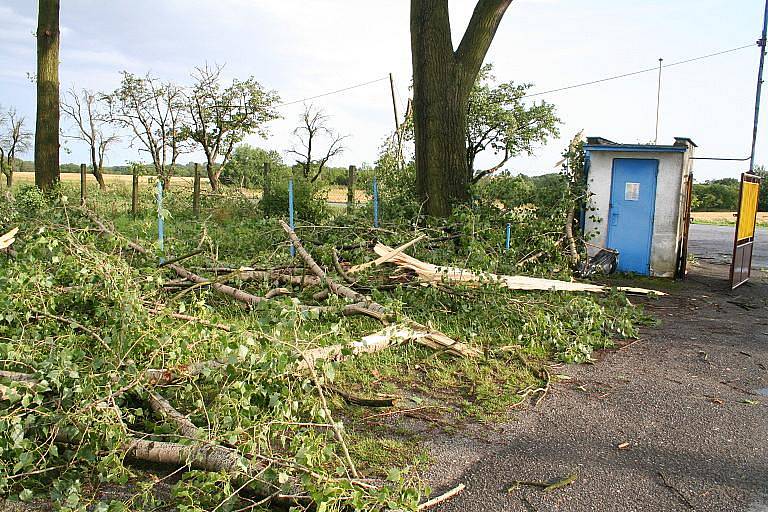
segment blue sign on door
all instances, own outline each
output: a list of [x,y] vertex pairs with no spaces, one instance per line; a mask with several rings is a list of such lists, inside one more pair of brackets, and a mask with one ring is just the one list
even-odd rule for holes
[[613,165],[608,234],[608,247],[619,251],[618,270],[622,272],[632,272],[643,275],[649,275],[657,176],[658,172],[658,160],[648,159],[618,159],[613,160]]

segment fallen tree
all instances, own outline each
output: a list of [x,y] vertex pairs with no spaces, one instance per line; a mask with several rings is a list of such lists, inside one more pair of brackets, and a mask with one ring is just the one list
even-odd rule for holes
[[[493,274],[488,272],[477,272],[462,268],[447,266],[439,266],[419,260],[383,244],[379,243],[374,248],[374,252],[386,261],[401,267],[414,271],[422,282],[464,284],[470,286],[477,286],[483,284],[496,284],[512,290],[567,291],[576,292],[605,293],[611,291],[611,287],[593,284],[530,277],[518,275],[514,276]],[[634,287],[620,287],[614,288],[622,292],[645,295],[666,295],[664,292]]]

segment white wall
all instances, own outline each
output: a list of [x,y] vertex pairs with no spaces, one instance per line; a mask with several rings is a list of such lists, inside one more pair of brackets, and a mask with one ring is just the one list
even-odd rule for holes
[[680,234],[680,207],[683,189],[683,160],[688,161],[686,154],[678,152],[632,152],[610,151],[591,151],[588,181],[588,190],[593,194],[591,198],[592,206],[596,210],[587,212],[585,227],[588,234],[597,231],[597,236],[589,242],[605,248],[607,241],[610,198],[611,190],[612,166],[614,158],[654,159],[659,161],[656,191],[656,195],[651,254],[651,275],[659,277],[674,277]]

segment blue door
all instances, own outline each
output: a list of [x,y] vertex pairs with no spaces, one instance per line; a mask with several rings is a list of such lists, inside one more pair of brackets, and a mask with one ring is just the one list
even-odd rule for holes
[[658,160],[646,159],[618,159],[613,160],[611,195],[609,212],[608,247],[619,251],[618,270],[622,272],[632,272],[643,275],[650,275],[650,261],[658,166]]

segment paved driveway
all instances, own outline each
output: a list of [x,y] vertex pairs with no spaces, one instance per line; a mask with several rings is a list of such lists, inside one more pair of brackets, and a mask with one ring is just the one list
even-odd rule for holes
[[[434,462],[426,476],[437,493],[461,483],[467,485],[463,493],[433,509],[440,512],[768,512],[768,359],[768,283],[758,278],[732,293],[726,285],[728,267],[700,262],[683,285],[678,285],[670,295],[656,300],[633,298],[661,321],[657,327],[643,329],[640,339],[623,348],[599,353],[597,365],[568,365],[552,369],[552,373],[571,377],[553,385],[547,397],[537,406],[530,405],[513,412],[508,421],[483,425],[447,436],[431,435],[430,440]],[[514,485],[517,480],[543,482],[578,474],[572,485],[549,491],[529,485]]]
[[[734,226],[724,226],[697,224],[693,224],[690,231],[689,242],[689,252],[693,254],[699,259],[716,263],[730,263],[733,249]],[[753,269],[768,268],[768,228],[757,228],[753,258]]]

